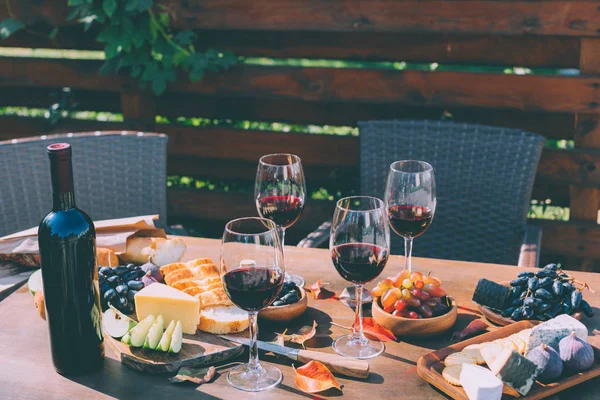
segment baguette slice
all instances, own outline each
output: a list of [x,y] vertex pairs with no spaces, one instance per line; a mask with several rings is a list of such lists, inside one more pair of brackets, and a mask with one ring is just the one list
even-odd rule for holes
[[205,279],[196,279],[198,278],[187,279],[175,282],[172,282],[170,286],[174,288],[182,291],[188,288],[195,287],[199,287],[205,291],[215,287],[219,287],[222,286],[220,277],[216,276],[217,277],[212,277]]
[[227,334],[241,332],[247,329],[249,325],[248,317],[248,313],[234,306],[216,306],[214,307],[209,307],[201,311],[200,318],[200,323],[197,327],[203,331],[215,334]]
[[219,306],[233,306],[233,304],[225,292],[222,285],[214,289],[205,291],[194,296],[194,297],[198,299],[200,303],[200,309],[203,310],[208,307]]

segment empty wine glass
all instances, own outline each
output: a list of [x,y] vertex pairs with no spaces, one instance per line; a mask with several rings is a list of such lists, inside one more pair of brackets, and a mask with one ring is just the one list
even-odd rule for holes
[[[255,200],[257,209],[260,216],[271,220],[276,224],[280,234],[282,247],[285,243],[285,230],[297,222],[304,208],[306,187],[301,160],[297,155],[281,153],[266,155],[260,158],[255,181]],[[286,274],[286,281],[292,281],[299,287],[304,287],[304,279],[298,275]]]
[[421,161],[405,160],[391,163],[385,191],[385,198],[387,210],[388,220],[392,230],[405,239],[405,269],[412,273],[411,259],[413,239],[423,234],[429,227],[435,214],[436,204],[435,180],[433,167],[428,163]]
[[372,358],[382,353],[384,349],[383,343],[370,341],[364,336],[362,322],[362,300],[363,284],[371,281],[381,274],[389,257],[390,236],[388,224],[386,220],[386,211],[384,202],[378,198],[362,196],[355,196],[341,199],[337,203],[332,223],[330,239],[330,250],[333,263],[339,274],[346,280],[355,284],[356,302],[356,314],[352,333],[338,338],[333,342],[333,347],[339,354],[350,357],[362,359]]
[[226,224],[222,239],[220,273],[224,290],[235,305],[249,313],[249,329],[250,333],[249,362],[230,371],[227,376],[229,383],[236,388],[247,391],[262,391],[273,387],[282,381],[282,372],[272,365],[263,365],[259,362],[257,342],[258,334],[257,315],[260,310],[270,305],[278,297],[284,281],[284,272],[283,251],[275,223],[264,218],[250,217],[237,219]]

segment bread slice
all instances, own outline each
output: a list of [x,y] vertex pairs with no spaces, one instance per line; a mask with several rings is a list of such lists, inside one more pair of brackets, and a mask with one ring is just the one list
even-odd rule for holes
[[169,285],[179,290],[184,290],[191,287],[199,287],[208,290],[209,287],[216,285],[221,286],[221,281],[220,277],[216,276],[217,277],[212,277],[204,279],[198,279],[194,278],[181,280],[174,282]]
[[164,278],[166,284],[173,286],[174,283],[181,280],[194,278],[199,279],[204,279],[210,277],[219,277],[219,273],[216,266],[212,263],[208,263],[196,265],[190,267],[189,263],[185,263],[183,268],[175,267],[177,269],[164,268],[165,272],[169,271]]
[[183,291],[183,292],[191,295],[194,296],[201,293],[215,289],[216,289],[222,286],[221,281],[214,283],[204,287],[198,286],[191,286],[181,290]]
[[224,306],[232,306],[233,304],[229,298],[226,294],[222,286],[216,288],[202,292],[194,296],[196,298],[200,301],[200,309],[203,310],[208,307],[217,306],[221,305]]
[[200,314],[200,322],[197,328],[203,331],[215,334],[227,334],[241,332],[247,329],[249,325],[248,317],[248,313],[234,306],[217,306],[204,309],[203,308]]
[[177,262],[161,266],[160,270],[163,276],[167,276],[171,272],[180,269],[190,268],[194,267],[198,265],[207,264],[212,264],[212,260],[209,258],[202,258],[198,259],[192,260],[191,261],[184,263]]

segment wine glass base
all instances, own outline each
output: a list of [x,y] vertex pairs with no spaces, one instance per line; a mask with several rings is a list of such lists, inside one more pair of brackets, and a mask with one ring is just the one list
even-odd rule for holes
[[285,276],[285,281],[288,282],[293,282],[295,283],[297,287],[302,288],[304,287],[305,283],[304,279],[299,275],[293,274],[288,274],[286,271]]
[[282,380],[282,372],[277,368],[267,364],[263,365],[261,364],[259,369],[252,370],[248,368],[248,364],[243,364],[231,370],[227,375],[228,382],[234,387],[240,390],[252,392],[256,392],[266,390],[277,386]]
[[368,340],[362,341],[355,338],[350,334],[336,338],[332,345],[333,349],[339,354],[343,356],[359,359],[367,359],[376,357],[382,353],[385,349],[384,342],[377,342]]

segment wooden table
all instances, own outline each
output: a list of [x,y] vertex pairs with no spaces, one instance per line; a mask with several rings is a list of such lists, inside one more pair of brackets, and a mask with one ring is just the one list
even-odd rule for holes
[[[230,366],[218,367],[219,375],[215,382],[198,387],[194,385],[176,385],[169,383],[166,377],[140,374],[121,365],[108,347],[104,370],[84,377],[64,377],[57,374],[52,367],[48,342],[46,323],[40,319],[34,307],[32,295],[23,287],[0,302],[0,399],[84,399],[131,398],[158,399],[171,398],[234,399],[245,398],[268,399],[340,397],[342,394],[334,389],[313,397],[296,389],[291,362],[261,353],[261,361],[277,364],[284,374],[284,381],[275,389],[260,393],[243,393],[228,385],[225,375]],[[338,377],[343,386],[343,398],[379,399],[397,398],[410,399],[442,399],[446,397],[416,375],[417,359],[426,352],[446,346],[450,337],[449,333],[440,337],[426,340],[409,339],[398,342],[388,342],[386,352],[381,356],[370,361],[371,373],[368,381]],[[461,308],[455,330],[460,330],[477,317],[470,299],[478,278],[482,276],[498,281],[511,279],[520,271],[517,267],[415,258],[413,268],[422,271],[431,271],[443,280],[446,291],[455,297]],[[281,332],[287,327],[292,331],[315,320],[318,324],[316,337],[306,343],[307,348],[332,353],[331,339],[348,332],[330,322],[350,327],[353,320],[353,311],[336,300],[310,300],[308,310],[300,320],[286,326],[274,326],[261,323],[259,336],[264,340],[272,340],[273,330]],[[319,279],[330,282],[329,288],[340,293],[346,285],[334,269],[327,250],[286,247],[286,258],[289,272],[301,274],[309,284]],[[219,258],[220,244],[218,240],[186,238],[188,249],[185,259],[210,256],[216,262]],[[560,395],[561,400],[576,397],[580,400],[599,399],[600,379],[595,379]],[[586,292],[585,297],[595,307],[596,317],[583,320],[590,329],[590,341],[600,347],[600,295]],[[384,272],[384,276],[396,274],[403,267],[403,257],[392,256]],[[575,272],[577,278],[600,290],[600,274]]]

